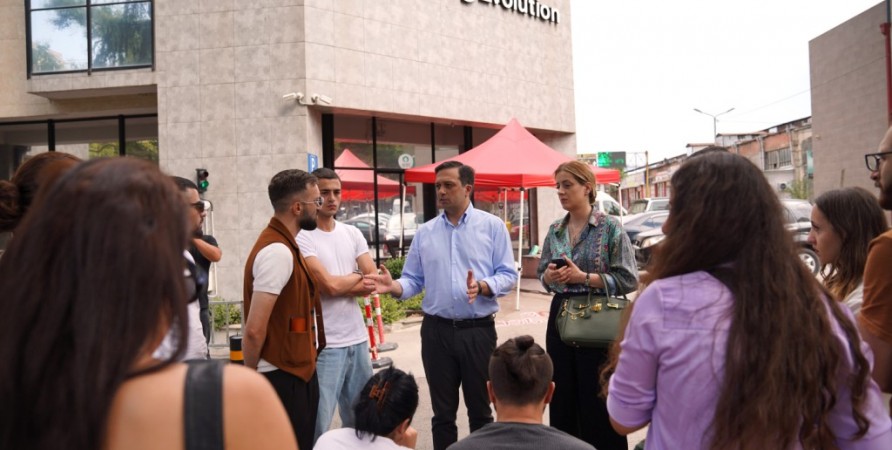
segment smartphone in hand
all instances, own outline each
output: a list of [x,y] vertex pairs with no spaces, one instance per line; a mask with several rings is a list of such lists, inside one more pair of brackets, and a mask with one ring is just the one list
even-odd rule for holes
[[551,260],[551,263],[555,264],[557,270],[558,269],[567,266],[567,261],[563,258],[555,258]]

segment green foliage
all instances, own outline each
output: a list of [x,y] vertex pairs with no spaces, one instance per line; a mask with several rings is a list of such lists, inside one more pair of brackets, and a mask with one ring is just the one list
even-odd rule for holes
[[229,325],[237,324],[241,324],[241,309],[239,305],[235,304],[217,304],[217,302],[221,301],[218,297],[211,300],[209,306],[213,321],[214,330],[220,330]]
[[421,311],[422,307],[422,301],[424,297],[423,293],[406,299],[402,303],[402,305],[406,311]]
[[32,46],[32,66],[34,72],[49,72],[65,70],[65,64],[58,54],[53,52],[50,48],[49,44],[45,43],[37,43]]
[[383,264],[388,270],[391,274],[393,279],[397,279],[401,277],[403,267],[405,263],[405,258],[401,257],[397,258],[395,257],[384,261]]
[[788,186],[787,190],[792,199],[802,199],[806,200],[809,199],[811,192],[811,188],[809,184],[808,180],[795,180]]
[[[159,160],[158,151],[158,139],[132,141],[126,142],[125,155],[147,160],[157,164]],[[114,157],[119,156],[119,147],[117,142],[108,142],[104,143],[91,143],[89,146],[89,158],[110,157]]]
[[[423,291],[422,293],[407,299],[401,302],[388,294],[380,294],[381,310],[382,321],[386,324],[392,324],[400,321],[406,318],[408,312],[421,311],[421,303],[424,295]],[[357,297],[357,301],[364,318],[365,316],[364,299]]]

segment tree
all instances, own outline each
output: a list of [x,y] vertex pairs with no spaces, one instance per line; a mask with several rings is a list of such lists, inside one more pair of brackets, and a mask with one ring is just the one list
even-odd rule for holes
[[[92,36],[91,50],[93,59],[91,63],[93,68],[117,67],[123,66],[149,64],[152,59],[152,41],[151,2],[144,1],[113,5],[90,5],[91,24],[86,24],[86,5],[81,8],[65,8],[54,11],[56,16],[52,21],[53,25],[61,30],[75,24],[85,27],[89,26]],[[71,6],[71,0],[48,0],[44,8],[49,8]]]
[[50,72],[64,70],[65,66],[58,53],[51,50],[49,43],[35,43],[32,48],[32,72]]

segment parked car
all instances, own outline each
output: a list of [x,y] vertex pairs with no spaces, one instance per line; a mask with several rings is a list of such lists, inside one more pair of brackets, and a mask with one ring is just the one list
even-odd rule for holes
[[[354,217],[341,222],[357,227],[363,235],[372,250],[375,246],[375,233],[377,232],[379,242],[382,247],[387,250],[387,254],[396,254],[399,247],[399,216],[395,216],[396,222],[396,230],[389,230],[386,224],[382,226],[375,226],[374,217],[364,216],[366,217]],[[411,214],[414,227],[411,231],[408,228],[403,238],[403,247],[407,249],[411,243],[417,228],[414,215],[415,214]],[[393,221],[394,217],[388,218],[388,224]],[[410,215],[405,213],[404,218]]]
[[[807,236],[811,229],[811,223],[810,219],[812,206],[807,200],[792,200],[786,199],[782,201],[784,208],[786,227],[791,233],[794,240],[798,246],[798,253],[800,258],[813,274],[817,274],[821,268],[820,260],[814,249],[807,241]],[[649,261],[654,247],[665,238],[661,227],[647,231],[641,232],[632,241],[636,259],[639,269],[644,268]]]
[[364,216],[366,217],[355,217],[342,221],[343,223],[357,227],[363,235],[369,245],[375,245],[375,234],[377,231],[380,242],[383,243],[386,241],[386,226],[375,226],[374,217]]
[[611,196],[605,192],[597,191],[596,196],[596,202],[595,204],[600,211],[606,214],[617,216],[622,216],[628,212]]
[[806,241],[811,228],[811,221],[810,219],[813,206],[806,200],[789,200],[781,200],[785,208],[786,218],[786,227],[793,235],[794,240],[799,246],[799,255],[804,264],[816,275],[821,267],[820,260],[814,248]]
[[669,198],[665,197],[660,197],[656,198],[645,198],[634,200],[631,204],[627,215],[623,217],[623,224],[627,223],[631,220],[638,218],[641,214],[659,211],[668,211],[669,207]]
[[390,216],[386,225],[386,233],[389,240],[393,239],[398,240],[400,236],[401,226],[402,225],[404,240],[407,239],[411,240],[417,230],[418,226],[417,220],[420,218],[414,213],[402,213],[402,224],[401,223],[401,216],[397,214]]
[[638,214],[631,220],[627,220],[623,225],[623,227],[632,242],[635,240],[639,233],[655,229],[656,228],[660,228],[668,216],[668,211],[653,211]]
[[[345,220],[355,220],[366,219],[370,221],[375,218],[375,213],[373,212],[371,213],[362,213],[351,217]],[[386,227],[391,215],[386,213],[379,213],[378,216],[378,221],[380,227]]]

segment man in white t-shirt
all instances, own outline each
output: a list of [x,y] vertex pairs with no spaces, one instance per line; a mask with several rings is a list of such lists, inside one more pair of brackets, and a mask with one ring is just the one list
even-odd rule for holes
[[315,432],[316,439],[329,429],[336,404],[339,412],[343,427],[354,426],[353,405],[364,386],[372,375],[367,332],[355,297],[370,294],[372,290],[363,287],[363,273],[375,273],[375,265],[369,253],[367,243],[361,232],[355,227],[335,220],[341,201],[341,182],[335,171],[321,167],[312,173],[317,177],[320,194],[324,201],[322,208],[318,209],[316,219],[317,229],[299,233],[296,240],[309,268],[320,288],[324,321],[326,325],[326,347],[316,360],[320,394]]

